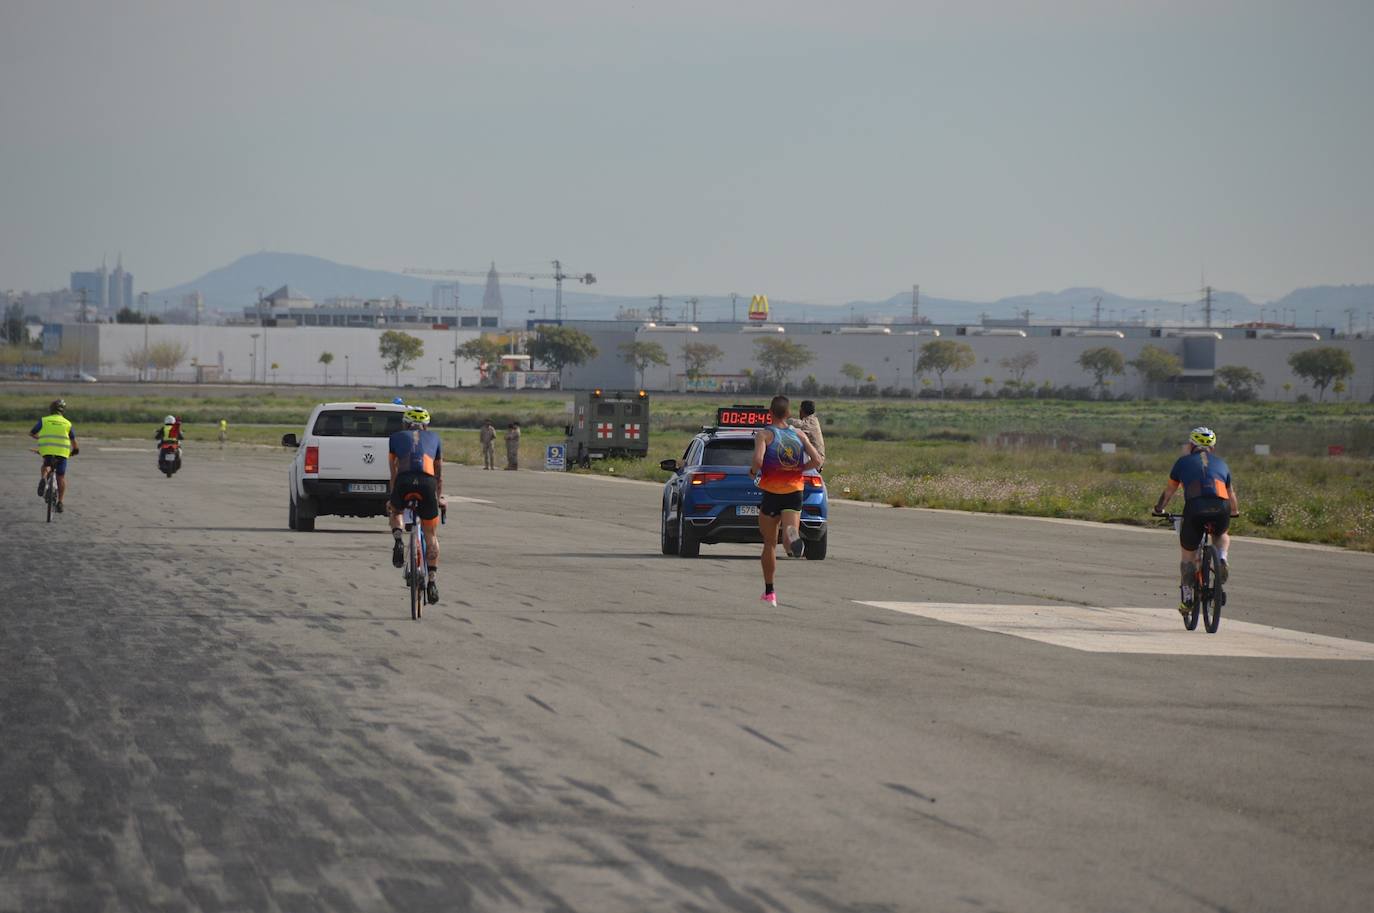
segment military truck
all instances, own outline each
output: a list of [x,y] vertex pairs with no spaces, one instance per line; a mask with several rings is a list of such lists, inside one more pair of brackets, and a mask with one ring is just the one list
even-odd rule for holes
[[646,391],[611,392],[598,388],[593,390],[576,392],[573,404],[573,420],[566,428],[567,466],[589,466],[592,460],[610,457],[643,457],[647,454],[649,441],[649,397]]

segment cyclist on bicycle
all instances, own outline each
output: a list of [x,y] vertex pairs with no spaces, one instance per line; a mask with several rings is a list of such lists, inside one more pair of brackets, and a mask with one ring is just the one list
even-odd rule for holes
[[41,418],[30,431],[30,436],[38,441],[38,451],[42,458],[38,496],[43,497],[49,473],[56,473],[58,501],[54,507],[58,513],[64,510],[63,501],[65,494],[68,457],[80,453],[72,428],[72,424],[64,415],[66,407],[65,399],[57,399],[50,404],[49,414]]
[[1198,427],[1191,430],[1187,453],[1176,461],[1171,470],[1169,480],[1154,509],[1155,514],[1163,514],[1168,503],[1181,486],[1186,501],[1179,527],[1181,588],[1180,611],[1186,614],[1192,598],[1192,585],[1196,576],[1196,552],[1200,545],[1204,529],[1210,526],[1219,561],[1218,570],[1219,583],[1225,584],[1229,576],[1228,554],[1230,539],[1228,531],[1230,519],[1238,514],[1238,504],[1229,468],[1225,461],[1213,453],[1218,436],[1208,427]]
[[439,551],[437,531],[442,493],[442,462],[441,441],[438,433],[426,430],[431,418],[424,408],[409,406],[404,414],[405,429],[391,435],[389,443],[389,459],[391,474],[391,492],[387,510],[393,537],[392,563],[396,568],[404,567],[405,557],[402,536],[403,514],[406,507],[406,496],[412,494],[420,496],[414,511],[421,521],[427,564],[427,597],[430,604],[438,601],[437,576]]

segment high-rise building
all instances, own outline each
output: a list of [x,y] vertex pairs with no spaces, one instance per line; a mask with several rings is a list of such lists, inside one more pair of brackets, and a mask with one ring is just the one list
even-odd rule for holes
[[83,298],[88,314],[103,314],[108,308],[108,273],[103,265],[97,270],[72,272],[70,278],[70,287],[79,303]]
[[114,314],[125,308],[132,308],[134,303],[133,298],[133,275],[125,271],[122,265],[122,253],[117,260],[117,265],[114,271],[109,275],[108,296],[108,311]]
[[79,297],[83,292],[87,308],[93,316],[110,316],[125,308],[134,307],[133,275],[123,269],[121,256],[114,271],[108,270],[104,263],[97,270],[75,271],[70,274],[70,289]]
[[460,300],[460,285],[456,282],[449,283],[437,283],[433,285],[431,302],[434,308],[441,312],[458,310]]
[[493,260],[486,278],[486,283],[482,303],[482,311],[501,313],[503,305],[498,276]]

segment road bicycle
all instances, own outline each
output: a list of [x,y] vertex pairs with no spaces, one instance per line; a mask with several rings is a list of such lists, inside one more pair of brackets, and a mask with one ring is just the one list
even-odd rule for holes
[[[1202,538],[1194,555],[1195,576],[1186,612],[1182,613],[1185,627],[1188,631],[1196,630],[1200,615],[1207,634],[1216,633],[1220,624],[1222,609],[1228,599],[1219,575],[1220,559],[1212,542],[1215,533],[1213,525],[1209,523],[1204,525]],[[1154,515],[1162,521],[1167,521],[1177,531],[1182,520],[1182,514],[1163,513]]]
[[[409,600],[412,621],[422,619],[423,608],[428,600],[427,586],[428,578],[428,567],[426,541],[416,509],[422,498],[420,494],[412,492],[404,496],[403,525],[407,535],[406,557],[403,574],[409,593]],[[446,505],[441,505],[441,522],[446,522]]]
[[[51,469],[44,478],[42,497],[45,505],[46,515],[46,522],[50,523],[56,506],[58,502],[57,474],[56,469]],[[30,452],[37,454],[38,450],[30,448]],[[75,450],[71,454],[75,456]]]

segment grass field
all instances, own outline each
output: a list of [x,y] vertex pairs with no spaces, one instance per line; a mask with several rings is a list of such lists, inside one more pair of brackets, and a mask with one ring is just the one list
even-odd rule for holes
[[[1144,524],[1188,427],[1203,423],[1216,428],[1236,479],[1244,516],[1233,525],[1236,533],[1374,549],[1374,406],[1351,404],[1236,404],[1156,402],[1096,403],[1024,400],[950,401],[841,400],[822,404],[829,462],[826,477],[833,495],[893,504]],[[275,446],[286,431],[298,432],[316,398],[266,391],[254,396],[73,396],[70,413],[81,436],[148,439],[166,412],[182,415],[191,440],[215,441],[217,420],[227,417],[233,442]],[[565,395],[510,395],[425,391],[418,397],[434,415],[450,461],[481,463],[475,428],[488,416],[501,428],[512,419],[523,423],[522,465],[542,468],[544,445],[562,439]],[[591,471],[662,482],[658,460],[680,456],[692,433],[711,420],[716,403],[699,397],[653,397],[650,459],[605,461]],[[0,394],[0,433],[24,433],[46,406],[48,394]],[[1253,456],[1253,444],[1270,444],[1272,456]],[[1326,457],[1329,444],[1345,447],[1344,457]],[[1119,446],[1114,455],[1098,452],[1103,441]]]

